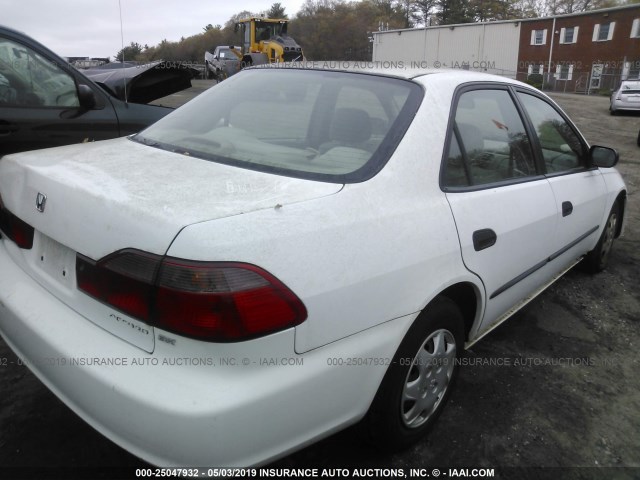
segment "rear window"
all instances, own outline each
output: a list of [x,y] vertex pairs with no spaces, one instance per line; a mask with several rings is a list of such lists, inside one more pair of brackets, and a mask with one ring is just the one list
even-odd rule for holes
[[265,68],[247,70],[215,86],[195,100],[185,105],[134,137],[136,141],[189,156],[245,168],[301,178],[340,183],[360,182],[372,177],[382,168],[395,149],[411,121],[423,95],[421,87],[412,81],[373,75],[330,71]]
[[621,94],[640,94],[640,82],[622,82],[620,90]]

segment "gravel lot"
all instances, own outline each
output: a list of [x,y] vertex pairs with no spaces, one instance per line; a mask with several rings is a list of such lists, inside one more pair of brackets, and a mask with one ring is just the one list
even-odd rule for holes
[[[323,468],[346,467],[423,468],[472,468],[537,467],[636,467],[611,469],[504,470],[499,478],[640,478],[640,330],[640,253],[638,249],[640,213],[636,192],[640,181],[640,148],[635,144],[640,126],[640,115],[609,116],[607,98],[559,94],[553,97],[570,115],[590,142],[618,148],[621,158],[619,167],[629,187],[626,234],[616,242],[608,270],[594,277],[574,270],[468,352],[451,402],[428,438],[407,452],[386,456],[361,443],[354,428],[344,431],[277,462],[273,467],[290,468],[313,467]],[[146,465],[107,440],[84,423],[42,385],[0,340],[0,359],[7,358],[6,366],[0,365],[0,467],[20,467],[13,470],[0,470],[0,477],[16,476],[23,467],[58,467],[80,469],[87,467],[137,467]],[[192,90],[161,101],[165,104],[181,103],[210,86],[210,81],[196,81]],[[105,470],[104,477],[108,479],[113,471]],[[494,365],[502,358],[503,366]]]

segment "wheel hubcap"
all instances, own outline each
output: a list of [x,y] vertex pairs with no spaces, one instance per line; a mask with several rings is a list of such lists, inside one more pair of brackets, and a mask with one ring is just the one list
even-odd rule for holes
[[448,389],[455,366],[456,350],[455,337],[447,330],[441,329],[433,332],[423,343],[414,358],[406,378],[402,394],[401,407],[401,417],[405,425],[410,428],[416,428],[424,424],[436,410]]
[[606,260],[611,250],[611,249],[615,235],[617,220],[617,213],[612,213],[609,218],[605,227],[604,236],[601,251],[601,259]]

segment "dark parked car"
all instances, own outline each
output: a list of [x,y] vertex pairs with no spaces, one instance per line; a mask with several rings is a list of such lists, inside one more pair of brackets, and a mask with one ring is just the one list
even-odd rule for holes
[[26,35],[9,28],[0,26],[0,156],[15,152],[118,137],[137,132],[168,114],[172,109],[163,107],[125,102],[95,83],[47,48]]
[[191,79],[200,75],[200,71],[191,67],[187,62],[175,62],[158,60],[144,64],[137,62],[118,62],[110,63],[82,72],[88,77],[107,91],[121,100],[127,100],[134,103],[146,103],[182,90],[191,87]]

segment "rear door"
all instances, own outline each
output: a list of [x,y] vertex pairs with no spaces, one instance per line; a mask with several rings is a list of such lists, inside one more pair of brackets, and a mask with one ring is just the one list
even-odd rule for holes
[[99,99],[95,109],[88,110],[80,106],[76,76],[71,68],[35,45],[0,32],[0,155],[10,153],[115,137],[119,135],[118,119],[111,104],[105,96],[100,93],[95,85],[90,86]]
[[464,264],[481,278],[485,288],[487,301],[483,323],[470,335],[475,336],[508,316],[514,307],[527,301],[541,286],[546,284],[554,273],[547,265],[547,260],[554,248],[557,219],[556,203],[552,189],[535,158],[522,116],[508,86],[470,86],[459,92],[453,106],[453,116],[450,126],[448,152],[445,159],[441,182],[456,222]]

